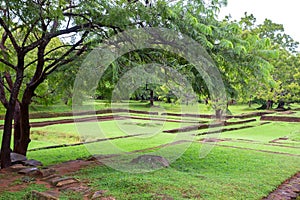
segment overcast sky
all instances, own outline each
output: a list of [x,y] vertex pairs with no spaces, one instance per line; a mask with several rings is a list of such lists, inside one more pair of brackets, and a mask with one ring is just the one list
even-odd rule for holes
[[240,19],[245,14],[243,13],[247,11],[248,14],[253,14],[256,18],[258,23],[262,23],[265,18],[271,19],[273,22],[284,25],[285,31],[288,34],[295,40],[300,41],[300,0],[283,0],[285,1],[279,0],[227,0],[228,2],[227,7],[221,8],[221,11],[219,17],[221,19],[225,16],[229,14],[231,15],[233,19]]

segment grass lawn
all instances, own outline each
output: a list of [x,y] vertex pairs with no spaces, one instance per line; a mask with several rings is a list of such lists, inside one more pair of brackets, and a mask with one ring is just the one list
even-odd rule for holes
[[[136,174],[121,172],[105,166],[96,166],[85,168],[72,175],[83,181],[88,181],[90,186],[95,190],[108,190],[107,196],[113,196],[117,199],[163,199],[169,197],[176,199],[259,199],[265,196],[284,180],[292,175],[299,170],[300,162],[299,158],[266,153],[220,147],[215,147],[207,157],[199,159],[198,155],[201,143],[194,143],[184,154],[184,155],[172,164],[171,167],[148,173]],[[31,190],[28,189],[13,193],[7,192],[1,194],[1,199],[20,199],[24,194]],[[83,152],[84,147],[78,151],[74,150],[82,147],[78,147],[67,150],[76,153],[80,153],[76,156],[86,156]],[[45,188],[32,184],[29,189],[45,190]],[[47,157],[46,151],[42,151],[43,157]],[[65,154],[65,151],[60,151],[61,156]],[[75,159],[71,155],[68,159]]]
[[[63,144],[74,143],[84,141],[89,141],[98,139],[137,134],[156,134],[160,133],[164,130],[186,126],[193,125],[188,123],[183,124],[172,122],[155,121],[141,120],[133,120],[125,120],[107,121],[95,123],[96,122],[87,122],[75,124],[72,123],[68,124],[60,124],[43,127],[36,128],[32,128],[32,139],[35,140],[55,143],[58,144]],[[35,148],[35,145],[31,145],[30,148]]]
[[221,134],[221,137],[226,138],[237,138],[242,139],[257,140],[263,142],[268,142],[275,139],[282,137],[288,136],[295,132],[295,131],[300,129],[300,125],[297,123],[274,122],[273,122],[272,123],[263,125],[248,129],[239,130],[235,131],[225,132]]
[[300,160],[299,158],[276,155],[218,147],[214,148],[210,154],[204,159],[199,159],[197,155],[201,144],[193,144],[185,153],[182,157],[172,164],[170,168],[165,169],[143,174],[131,174],[120,172],[104,166],[93,167],[82,170],[76,174],[78,178],[84,180],[88,179],[91,185],[96,189],[110,190],[107,195],[111,195],[119,199],[162,199],[162,197],[172,197],[175,199],[259,199],[266,195],[284,180],[299,170]]
[[[85,181],[95,190],[108,190],[107,196],[112,196],[118,199],[166,199],[170,198],[179,199],[261,199],[292,175],[300,170],[300,123],[273,122],[259,126],[260,122],[258,117],[257,121],[245,124],[227,126],[222,128],[241,127],[245,125],[253,125],[257,127],[225,132],[219,134],[203,135],[194,137],[190,135],[218,129],[201,130],[172,134],[166,133],[162,131],[181,127],[194,125],[197,123],[181,123],[132,119],[97,122],[89,122],[74,124],[60,124],[36,128],[32,128],[32,140],[29,149],[60,144],[76,143],[83,140],[89,141],[101,138],[107,138],[142,133],[142,136],[117,139],[109,141],[96,142],[85,145],[35,151],[28,151],[28,158],[42,161],[45,166],[79,158],[85,158],[93,154],[111,154],[151,148],[179,140],[190,139],[195,139],[181,157],[171,164],[171,167],[147,173],[127,173],[102,165],[85,168],[74,174],[78,179]],[[226,141],[216,143],[216,144],[205,158],[199,159],[200,148],[215,143],[201,144],[200,139],[217,137]],[[46,189],[34,184],[30,184],[29,188],[16,192],[5,192],[0,195],[0,199],[21,199],[24,193],[33,188],[42,191]],[[231,111],[235,114],[251,112],[255,110],[244,105],[233,105]],[[166,152],[166,156],[170,155],[185,144],[176,144]],[[136,110],[154,111],[142,105],[135,105],[133,101],[131,105]],[[179,112],[180,107],[172,106],[166,110],[170,112]],[[271,143],[278,138],[287,138],[287,140],[280,140],[281,143]],[[158,149],[148,150],[148,154],[155,154]],[[60,199],[81,199],[76,196],[72,198],[66,196]],[[148,115],[136,114],[130,114],[139,117],[149,117]],[[183,120],[203,120],[187,117]],[[85,133],[83,137],[78,133],[78,129]],[[181,117],[170,117],[170,119],[181,119]],[[99,107],[105,105],[99,101]],[[241,119],[232,119],[229,121],[238,121]],[[152,116],[157,119],[163,116]],[[202,119],[207,121],[210,119]]]

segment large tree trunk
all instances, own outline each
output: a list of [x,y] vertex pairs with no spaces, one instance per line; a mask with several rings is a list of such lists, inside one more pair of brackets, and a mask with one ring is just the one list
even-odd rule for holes
[[21,118],[20,107],[20,103],[17,101],[16,103],[14,117],[14,149],[16,149],[17,144],[21,136]]
[[150,93],[150,105],[151,107],[154,106],[154,92],[151,88]]
[[252,100],[253,96],[251,94],[250,97],[248,104],[248,107],[251,108],[252,104]]
[[16,153],[18,153],[26,156],[27,150],[28,150],[28,146],[31,140],[30,139],[30,132],[29,113],[29,105],[30,105],[33,94],[34,88],[27,87],[24,92],[22,100],[19,107],[20,109],[20,117],[16,118],[19,120],[18,124],[20,124],[20,135],[18,139],[15,143],[14,150],[12,150]]
[[208,97],[207,99],[206,97],[205,99],[204,102],[205,100],[205,105],[208,105],[209,101]]
[[16,142],[15,143],[14,150],[12,150],[16,153],[18,153],[26,156],[27,150],[28,150],[28,146],[31,140],[30,139],[30,133],[29,114],[29,105],[27,104],[21,104],[20,109],[20,113],[21,115],[19,123],[20,125],[20,136]]
[[219,120],[222,118],[222,110],[220,109],[216,109],[218,110],[215,110],[216,119]]
[[266,105],[266,109],[269,110],[273,108],[273,100],[268,100]]
[[169,96],[167,96],[167,103],[171,103],[171,97]]
[[44,63],[45,63],[44,56],[44,52],[46,47],[50,40],[45,40],[38,48],[38,59],[35,73],[30,82],[31,83],[28,83],[23,95],[22,100],[19,107],[20,109],[20,117],[15,116],[17,117],[15,118],[20,121],[16,122],[20,125],[19,132],[15,132],[18,137],[14,144],[14,152],[21,154],[26,156],[28,146],[31,140],[30,139],[30,133],[29,112],[29,106],[31,102],[31,100],[34,94],[34,90],[37,88],[40,83],[42,83],[46,76],[42,76]]
[[11,166],[11,160],[10,156],[11,150],[10,146],[11,142],[12,128],[12,122],[14,114],[15,105],[13,103],[9,103],[8,107],[6,111],[5,118],[3,134],[2,138],[1,155],[0,160],[1,158],[1,168],[6,168],[10,166]]
[[286,110],[284,107],[285,106],[285,102],[281,100],[280,100],[278,104],[277,109]]
[[0,158],[1,160],[1,168],[6,168],[10,166],[11,166],[11,160],[10,156],[11,148],[10,148],[12,132],[12,123],[14,116],[15,109],[18,96],[23,79],[23,70],[22,66],[24,66],[24,57],[20,55],[19,55],[18,59],[17,74],[15,82],[11,91],[10,97],[5,116],[4,128],[3,133],[2,139],[1,154]]

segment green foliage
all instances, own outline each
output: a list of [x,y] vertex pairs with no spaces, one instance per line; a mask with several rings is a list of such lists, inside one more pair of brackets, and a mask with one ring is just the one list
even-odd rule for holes
[[[229,66],[225,66],[221,69],[230,77],[230,81],[226,83],[229,93],[234,95],[237,99],[245,102],[250,100],[253,97],[260,99],[277,101],[281,100],[290,101],[297,101],[300,99],[296,97],[298,93],[298,81],[297,76],[298,70],[297,63],[298,55],[294,53],[298,45],[291,37],[284,33],[283,25],[274,23],[270,20],[266,19],[263,24],[256,25],[256,20],[254,16],[246,14],[238,23],[243,30],[235,32],[242,34],[238,39],[239,44],[233,45],[230,43],[219,40],[220,46],[223,48],[234,48],[233,52],[237,54],[237,56],[231,57],[231,62]],[[217,55],[218,61],[224,64],[226,63],[226,57]],[[235,74],[230,65],[232,65],[239,68]],[[239,34],[233,34],[233,37],[231,36],[226,37],[227,42],[230,38],[236,37]],[[226,18],[223,23],[227,22],[230,18]],[[238,24],[232,21],[231,24],[235,24]]]
[[[275,57],[277,52],[271,50],[270,39],[266,38],[260,39],[256,30],[253,24],[254,16],[247,16],[239,22],[233,22],[228,20],[220,21],[216,21],[216,15],[218,8],[227,3],[224,1],[213,1],[209,3],[202,1],[181,1],[174,3],[168,3],[165,1],[158,1],[148,6],[141,2],[129,3],[121,1],[113,4],[107,2],[99,4],[95,1],[87,3],[81,2],[79,8],[72,12],[88,14],[88,17],[95,23],[101,23],[105,25],[112,25],[124,29],[129,29],[147,26],[156,27],[163,27],[178,31],[192,38],[201,44],[209,53],[213,58],[217,66],[221,71],[223,80],[230,98],[241,97],[248,91],[254,77],[260,78],[264,84],[269,80],[269,72],[271,68],[269,62],[270,58]],[[187,62],[182,62],[180,58],[167,52],[159,52],[155,55],[145,50],[131,53],[112,64],[100,82],[97,92],[94,96],[110,99],[111,93],[118,79],[129,69],[137,65],[145,64],[154,61],[165,64],[176,69],[187,68],[181,71],[184,75],[188,77],[196,92],[203,96],[208,95],[207,89],[200,75],[191,67],[186,67]],[[76,72],[76,69],[79,65],[74,62],[67,67],[62,68],[46,81],[43,86],[39,86],[37,90],[37,97],[44,97],[43,100],[35,97],[34,101],[48,104],[53,103],[62,98],[66,104],[71,104],[70,97],[72,94],[72,86]],[[87,40],[91,48],[99,41],[114,34],[117,29],[110,29],[93,32]],[[68,2],[62,1],[45,13],[46,17],[53,18],[55,13],[58,19],[63,19],[62,8]],[[82,18],[79,17],[75,19],[74,23],[82,23]],[[60,41],[55,41],[53,47],[58,46]],[[36,18],[37,16],[29,14],[30,18]],[[101,17],[96,17],[99,13],[103,13]],[[266,24],[261,32],[265,32]],[[158,58],[163,58],[163,62],[160,62]],[[62,50],[55,53],[62,54]],[[33,75],[29,73],[29,78]],[[64,80],[60,82],[54,80]],[[164,95],[158,94],[163,98]],[[65,74],[68,74],[65,79]]]

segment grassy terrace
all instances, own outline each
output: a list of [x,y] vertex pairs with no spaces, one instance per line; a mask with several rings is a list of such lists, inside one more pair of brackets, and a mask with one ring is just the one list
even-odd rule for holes
[[[169,198],[178,199],[260,199],[276,188],[279,184],[300,170],[300,127],[299,123],[275,122],[262,125],[258,117],[252,117],[257,121],[248,123],[228,126],[220,128],[238,128],[249,125],[253,127],[216,134],[202,135],[190,137],[197,134],[220,129],[214,128],[197,130],[173,134],[162,131],[188,126],[199,125],[198,121],[209,121],[209,119],[167,116],[168,119],[191,121],[191,123],[156,121],[137,119],[127,119],[111,121],[77,123],[78,127],[73,123],[32,128],[32,141],[29,147],[31,149],[61,144],[70,144],[82,141],[92,141],[97,139],[139,134],[145,135],[98,142],[82,145],[33,151],[28,151],[28,158],[39,160],[47,166],[75,159],[88,157],[92,154],[112,154],[118,152],[111,149],[112,144],[126,152],[156,147],[176,141],[176,136],[181,135],[180,139],[192,138],[193,142],[181,157],[171,164],[171,167],[149,173],[135,174],[121,172],[106,166],[90,166],[72,174],[80,180],[87,181],[93,190],[108,190],[107,196],[113,196],[117,199],[165,199]],[[1,194],[0,199],[21,199],[28,190],[35,189],[42,191],[46,189],[32,182],[28,187],[17,192],[5,192]],[[254,108],[249,108],[245,105],[230,106],[233,114],[253,112]],[[211,151],[205,158],[199,159],[200,148],[207,146],[213,146]],[[217,138],[223,141],[204,143],[200,141],[206,138]],[[145,105],[137,106],[133,104],[131,109],[150,111]],[[36,119],[31,121],[46,121],[69,118],[71,117],[52,118]],[[149,118],[148,114],[131,114],[132,117]],[[167,112],[179,112],[179,107],[171,107]],[[83,130],[89,130],[82,135],[78,134],[78,129]],[[231,119],[227,121],[240,121],[243,119]],[[162,119],[166,116],[150,116]],[[180,144],[175,144],[173,148],[180,148]],[[157,149],[148,150],[149,153],[157,151]],[[77,194],[73,199],[81,199]],[[208,109],[203,113],[209,113]],[[66,197],[60,199],[71,199]],[[278,138],[287,138],[283,140]]]
[[[75,177],[81,180],[88,180],[92,188],[109,190],[108,195],[112,195],[118,199],[161,199],[162,196],[178,199],[259,199],[266,195],[284,180],[299,170],[299,158],[288,156],[236,149],[220,147],[215,147],[209,155],[203,159],[198,159],[198,154],[201,144],[195,142],[185,153],[182,157],[172,164],[170,168],[144,174],[130,174],[122,172],[103,166],[88,167],[75,174]],[[43,151],[44,157],[52,154],[48,159],[54,159],[59,162],[59,155],[65,155],[70,159],[74,158],[71,154],[67,155],[70,151],[77,156],[85,156],[89,154],[80,147],[75,147],[58,152],[53,150],[52,152],[47,151]],[[2,194],[2,198],[15,199],[16,195],[23,195],[25,191],[14,193],[7,192]],[[33,152],[31,152],[30,157],[41,158]],[[37,189],[44,190],[42,187]],[[55,152],[58,157],[55,158]],[[30,187],[34,187],[33,183]]]

